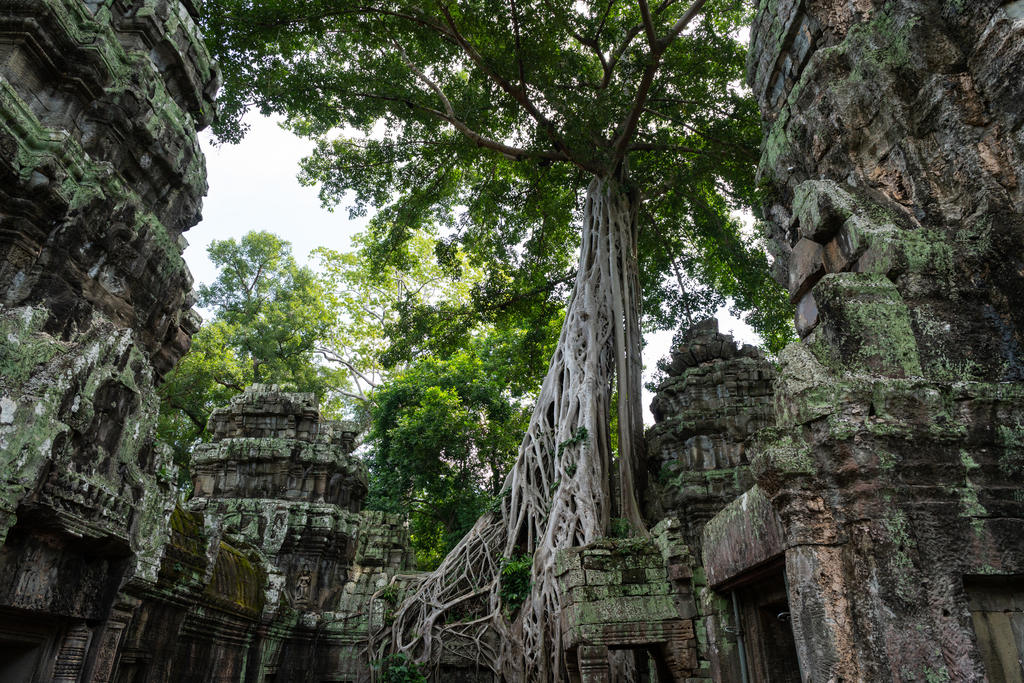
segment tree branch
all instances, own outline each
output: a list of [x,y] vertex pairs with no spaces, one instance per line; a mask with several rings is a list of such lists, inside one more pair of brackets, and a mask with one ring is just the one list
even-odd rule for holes
[[707,0],[696,0],[691,6],[676,23],[663,41],[666,48],[689,24],[700,12]]
[[472,130],[456,117],[452,105],[439,86],[412,62],[401,45],[393,41],[394,46],[414,75],[435,93],[441,101],[446,111],[442,112],[422,105],[415,105],[447,122],[468,138],[479,146],[488,148],[500,152],[513,159],[532,158],[542,158],[554,161],[572,161],[569,157],[563,153],[555,151],[532,152],[521,148],[516,148],[486,137]]
[[358,376],[372,388],[376,389],[379,385],[368,377],[355,367],[355,365],[332,350],[324,347],[315,347],[314,352],[322,355],[325,360],[338,363],[345,366],[354,376]]
[[[653,43],[648,57],[649,61],[637,90],[633,105],[625,121],[621,126],[621,132],[614,146],[613,168],[617,167],[627,153],[627,145],[637,129],[640,117],[645,108],[647,97],[661,63],[661,57],[671,43],[700,11],[707,0],[696,0],[677,22],[666,37]],[[646,5],[646,0],[638,0],[643,3],[642,12]]]
[[706,150],[684,146],[653,144],[655,143],[632,143],[626,146],[626,152],[635,151],[672,151],[680,153],[695,154],[704,154]]
[[207,420],[201,420],[188,409],[184,406],[172,401],[169,405],[184,414],[194,425],[199,433],[205,431]]
[[524,84],[524,88],[516,88],[487,64],[483,58],[459,31],[447,7],[442,3],[441,8],[450,29],[455,39],[474,63],[504,91],[516,101],[546,132],[558,151],[564,156],[564,160],[570,161],[582,169],[595,174],[601,172],[602,168],[592,163],[582,162],[573,157],[569,148],[559,135],[556,127],[536,106],[529,98]]
[[599,87],[601,89],[607,88],[609,84],[614,70],[622,56],[628,48],[637,35],[643,30],[641,25],[636,25],[627,32],[626,36],[610,57],[608,69],[606,70],[604,79]]
[[638,0],[638,6],[641,14],[643,26],[647,36],[649,45],[653,53],[658,50],[658,40],[648,4],[646,0]]
[[515,0],[511,0],[511,6],[516,55],[520,81],[520,87],[521,91],[526,92],[526,85],[525,70],[522,58],[519,19],[517,10]]

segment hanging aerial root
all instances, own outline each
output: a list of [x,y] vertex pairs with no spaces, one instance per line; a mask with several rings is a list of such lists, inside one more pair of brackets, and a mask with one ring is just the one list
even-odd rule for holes
[[[616,182],[598,177],[587,188],[579,271],[560,336],[517,459],[506,480],[500,500],[500,511],[485,514],[431,575],[427,576],[397,610],[392,628],[378,637],[390,637],[390,650],[435,667],[442,661],[485,667],[497,672],[505,682],[552,682],[560,679],[562,657],[559,618],[560,598],[554,574],[555,554],[559,549],[588,544],[605,535],[612,517],[623,516],[641,533],[645,533],[635,496],[634,473],[642,460],[642,415],[640,411],[639,284],[636,262],[638,197],[623,192]],[[513,614],[501,600],[501,573],[505,560],[524,554],[533,556],[531,594]],[[616,375],[618,387],[620,509],[614,509],[611,487],[613,460],[610,431],[610,397]]]

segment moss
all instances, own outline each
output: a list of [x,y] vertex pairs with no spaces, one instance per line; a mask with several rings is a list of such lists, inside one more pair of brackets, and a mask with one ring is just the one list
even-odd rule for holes
[[67,346],[40,331],[48,316],[46,309],[24,308],[21,315],[7,317],[0,322],[0,382],[7,386],[18,386],[24,383],[39,367],[48,363],[57,355],[68,350]]
[[971,381],[978,379],[983,374],[983,368],[973,359],[965,358],[954,360],[941,356],[928,363],[927,368],[928,376],[939,382],[946,382],[951,383]]
[[821,313],[821,324],[809,346],[821,363],[840,376],[847,371],[868,374],[902,375],[908,377],[919,377],[923,374],[918,353],[917,342],[912,329],[908,310],[894,284],[882,274],[837,273],[826,275],[814,288]]
[[893,470],[902,459],[899,455],[893,453],[887,450],[879,448],[877,451],[880,466],[886,470]]
[[997,430],[998,438],[1004,449],[998,461],[999,468],[1003,475],[1014,480],[1019,480],[1024,473],[1024,427],[1019,420],[1014,426],[998,425]]
[[201,515],[186,511],[176,504],[170,516],[170,524],[172,531],[170,538],[171,545],[179,549],[194,555],[202,555],[206,552],[207,537]]
[[953,255],[952,250],[941,235],[931,230],[916,230],[914,231],[901,231],[900,236],[899,247],[905,259],[909,272],[947,274],[953,270]]
[[889,536],[889,540],[892,546],[886,556],[890,573],[895,583],[895,589],[898,596],[906,602],[911,603],[915,602],[918,596],[918,588],[915,576],[915,566],[910,554],[917,546],[910,536],[908,519],[903,511],[897,509],[890,512],[883,521]]
[[771,129],[766,136],[762,145],[762,155],[759,168],[764,169],[763,175],[767,176],[772,173],[772,169],[781,167],[781,159],[790,152],[791,144],[787,137],[787,126],[789,122],[789,111],[784,109],[773,124]]
[[[936,670],[926,666],[923,669],[922,673],[924,674],[925,678],[928,683],[942,683],[950,681],[948,671],[944,669],[940,670]],[[938,657],[941,658],[941,650]]]
[[857,50],[858,59],[851,60],[854,65],[850,80],[857,81],[872,80],[874,68],[886,70],[908,69],[913,67],[917,55],[912,45],[911,35],[921,21],[920,17],[914,16],[904,19],[894,7],[890,6],[880,12],[870,21],[853,26],[848,33],[846,45]]
[[759,441],[761,446],[753,458],[752,464],[755,470],[771,470],[784,475],[813,475],[815,471],[814,462],[811,452],[811,447],[803,441],[798,441],[789,433],[777,428],[764,428],[759,434]]
[[211,579],[206,591],[206,595],[215,595],[247,610],[261,611],[264,604],[264,597],[262,589],[263,581],[262,573],[245,555],[222,541]]

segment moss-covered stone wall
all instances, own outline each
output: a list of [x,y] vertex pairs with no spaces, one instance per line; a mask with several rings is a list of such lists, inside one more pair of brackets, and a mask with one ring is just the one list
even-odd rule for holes
[[[998,679],[994,646],[1008,662],[1024,655],[1010,640],[997,646],[977,626],[969,592],[984,584],[986,606],[1005,583],[985,584],[985,577],[1024,578],[1024,481],[1017,465],[1016,425],[1022,420],[1024,313],[1024,108],[1024,25],[1015,4],[991,0],[858,0],[844,4],[822,0],[762,0],[752,33],[748,78],[761,107],[766,135],[759,169],[776,276],[797,306],[796,326],[802,341],[782,351],[775,395],[776,427],[758,432],[748,453],[753,477],[780,519],[785,562],[785,603],[804,681],[977,681]],[[743,581],[743,571],[721,567],[710,588],[722,591]],[[732,534],[727,518],[713,521],[718,536]],[[1017,614],[1013,596],[1004,591],[1006,614]],[[749,527],[750,512],[734,532]]]

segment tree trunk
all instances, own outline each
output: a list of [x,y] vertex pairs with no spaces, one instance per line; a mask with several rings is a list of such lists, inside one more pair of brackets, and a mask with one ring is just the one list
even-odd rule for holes
[[[625,518],[636,534],[647,536],[636,498],[637,477],[643,474],[639,309],[640,299],[636,254],[639,195],[625,192],[613,179],[594,178],[587,190],[579,271],[565,321],[518,458],[504,485],[499,509],[485,515],[432,574],[428,575],[398,610],[390,635],[393,649],[432,666],[455,655],[500,673],[505,681],[553,682],[560,679],[562,664],[559,593],[554,575],[554,559],[558,549],[585,545],[607,535],[612,517]],[[513,616],[501,600],[502,560],[525,554],[533,556],[531,594]],[[618,477],[611,476],[614,464],[610,433],[610,404],[614,379],[618,377]],[[612,479],[619,480],[618,496],[612,497]]]

